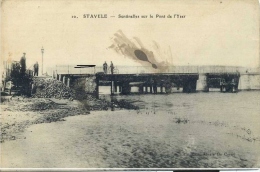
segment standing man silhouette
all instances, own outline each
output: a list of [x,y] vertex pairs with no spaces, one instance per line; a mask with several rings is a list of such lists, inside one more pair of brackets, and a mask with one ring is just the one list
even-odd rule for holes
[[39,68],[38,62],[37,61],[34,65],[34,76],[38,76],[38,72]]
[[105,63],[103,65],[103,69],[105,74],[107,74],[107,64],[105,60]]
[[112,60],[110,65],[111,73],[112,75],[114,71],[114,66],[112,62]]
[[21,76],[25,76],[26,68],[26,56],[25,58],[26,53],[23,53],[24,56],[20,58],[22,59],[20,61],[21,69],[20,70]]

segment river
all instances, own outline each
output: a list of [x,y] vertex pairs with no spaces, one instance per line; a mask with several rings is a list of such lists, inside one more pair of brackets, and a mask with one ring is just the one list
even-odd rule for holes
[[[116,95],[111,99],[121,100],[139,107],[137,110],[125,110],[115,106],[111,109],[107,111],[95,111],[88,115],[81,115],[68,117],[63,121],[33,125],[26,130],[23,135],[26,139],[10,141],[2,144],[2,159],[3,167],[19,167],[78,168],[243,168],[260,167],[260,91],[246,91],[235,93],[224,93],[216,92],[188,94],[184,93],[162,94],[155,95],[151,94],[139,95],[135,94],[126,96]],[[106,95],[106,89],[104,89],[100,97],[110,99],[110,96]]]

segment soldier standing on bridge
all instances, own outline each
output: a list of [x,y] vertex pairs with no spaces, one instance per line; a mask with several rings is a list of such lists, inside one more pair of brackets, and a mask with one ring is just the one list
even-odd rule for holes
[[111,74],[113,74],[114,70],[114,66],[111,60],[110,70],[111,68]]
[[107,64],[105,60],[105,63],[103,65],[103,69],[105,74],[107,74]]
[[34,65],[34,76],[38,76],[38,72],[39,66],[37,61]]

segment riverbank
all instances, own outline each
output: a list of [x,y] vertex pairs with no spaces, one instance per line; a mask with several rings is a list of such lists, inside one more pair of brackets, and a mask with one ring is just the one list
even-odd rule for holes
[[[19,138],[15,140],[7,141],[1,144],[2,167],[25,168],[119,168],[256,168],[260,166],[260,161],[259,157],[260,153],[259,147],[260,141],[259,126],[260,96],[259,92],[240,92],[236,94],[205,93],[187,94],[153,95],[130,95],[126,96],[120,95],[112,97],[106,96],[109,101],[120,102],[127,105],[129,102],[134,106],[140,107],[140,109],[134,110],[120,109],[117,104],[114,104],[114,112],[109,106],[107,111],[93,111],[88,115],[72,115],[58,121],[36,125],[31,125],[25,128],[24,132],[20,132]],[[54,104],[56,100],[61,101],[56,103],[61,107],[65,100],[53,99]]]
[[12,96],[1,97],[1,111],[0,116],[1,120],[0,124],[1,130],[1,135],[0,142],[11,140],[21,139],[20,135],[25,129],[34,124],[47,123],[55,122],[60,121],[64,121],[64,118],[69,116],[84,115],[89,115],[91,110],[106,110],[110,107],[110,103],[103,100],[99,100],[89,96],[83,101],[65,99],[45,98],[27,98],[19,96],[11,97]]

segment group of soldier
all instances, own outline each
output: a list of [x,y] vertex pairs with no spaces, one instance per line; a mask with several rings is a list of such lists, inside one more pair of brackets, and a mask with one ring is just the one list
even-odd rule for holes
[[[103,68],[104,74],[107,74],[108,68],[108,64],[107,66],[106,60],[104,64],[103,63]],[[114,70],[115,68],[112,62],[112,60],[110,66],[111,74],[114,74]]]

